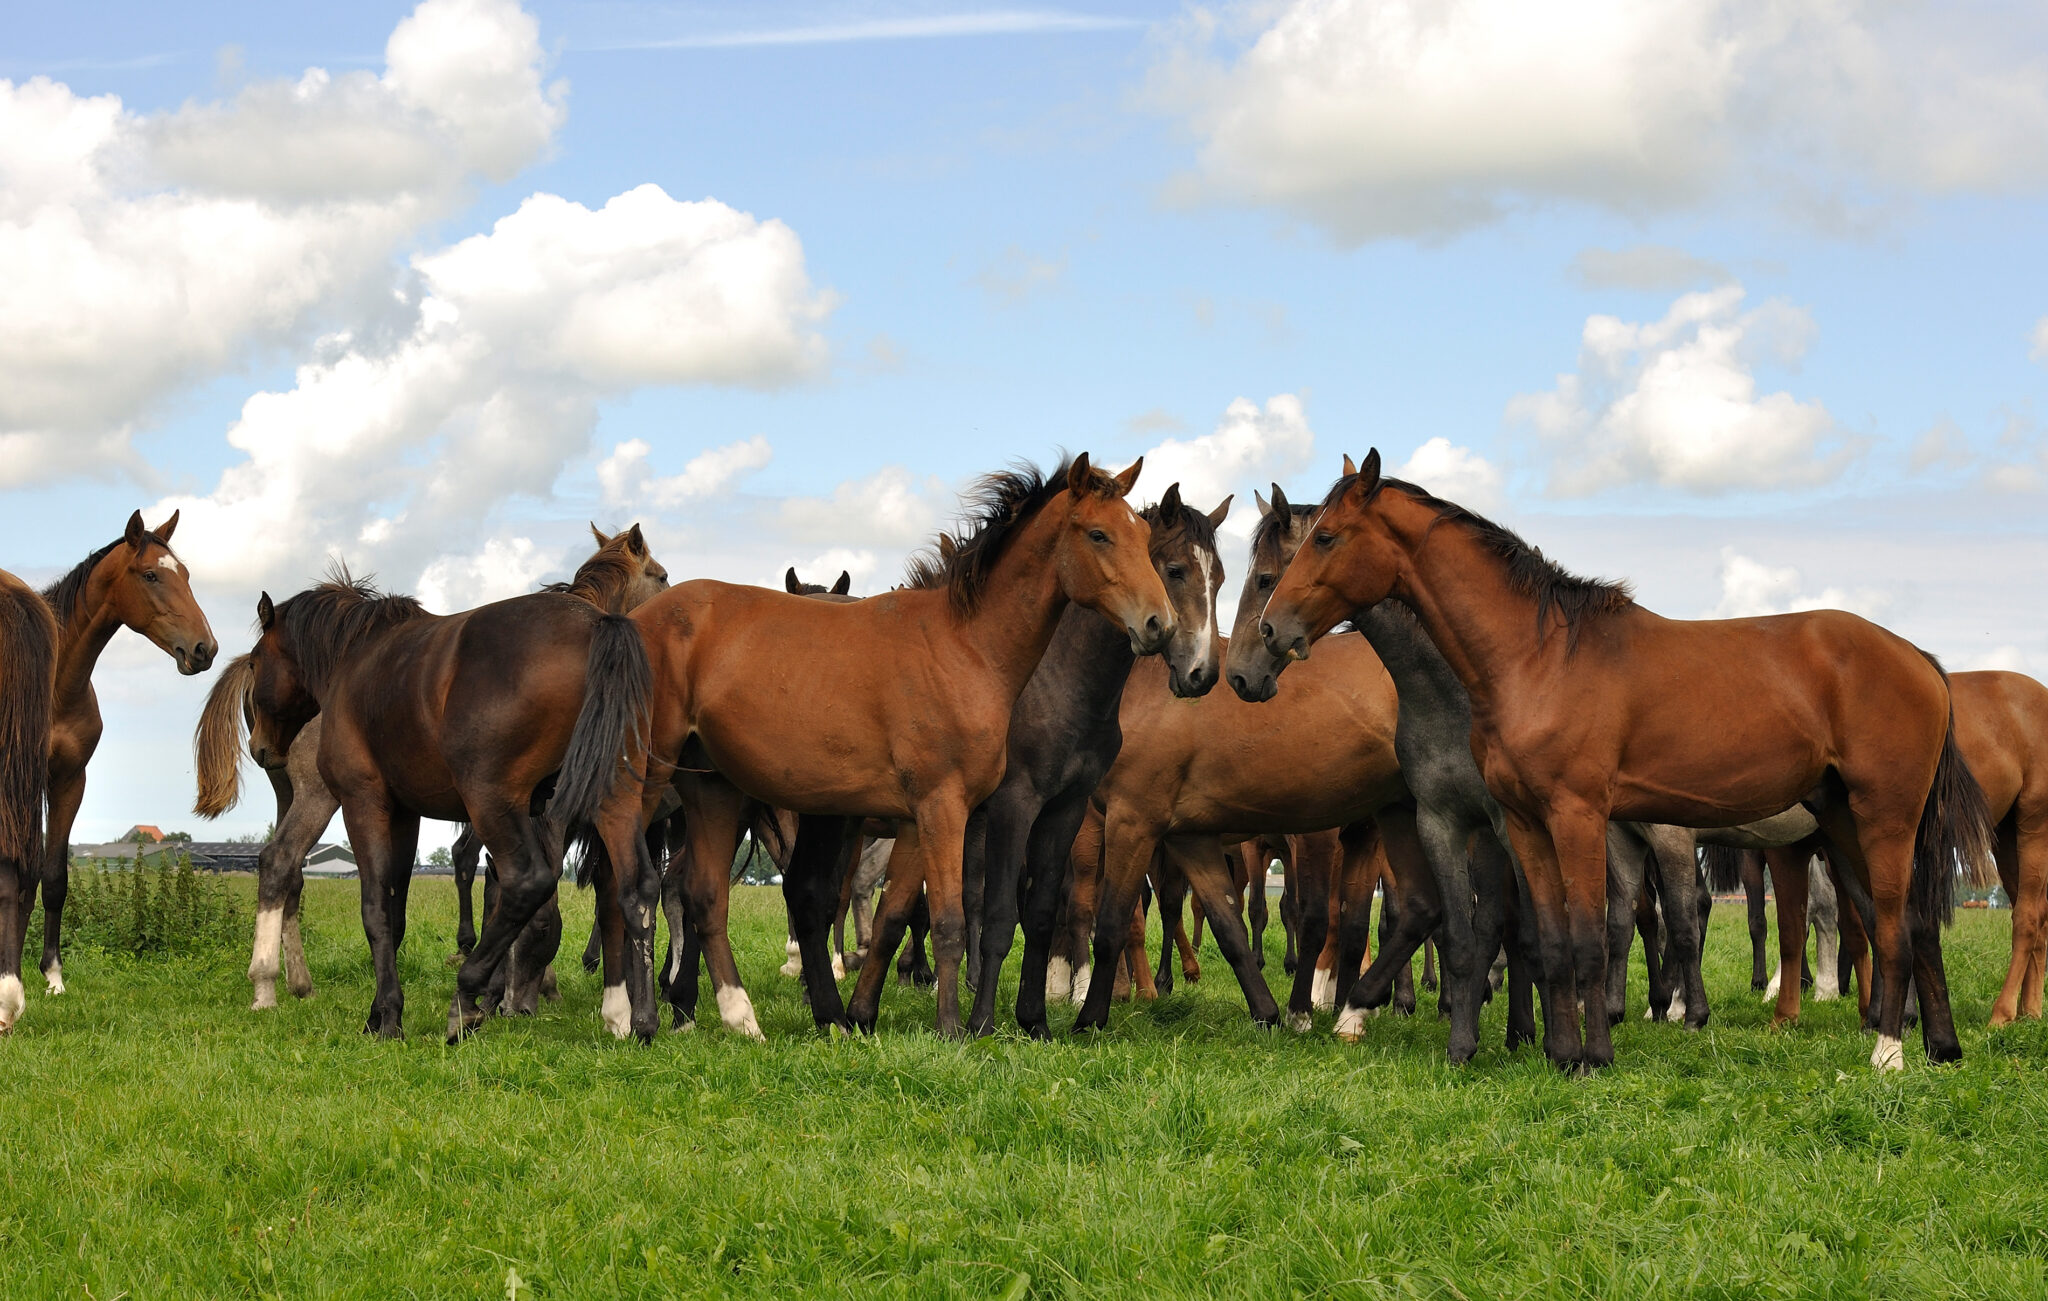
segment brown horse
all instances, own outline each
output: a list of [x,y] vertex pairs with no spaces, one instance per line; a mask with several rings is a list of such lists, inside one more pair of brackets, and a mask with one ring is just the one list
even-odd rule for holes
[[2002,1026],[2021,1016],[2040,1018],[2043,1004],[2044,958],[2048,958],[2048,688],[2028,676],[2009,672],[1965,672],[1952,676],[1958,745],[1982,785],[1996,830],[1996,867],[2013,913],[2012,951],[2008,974],[1990,1014],[1990,1025]]
[[43,820],[48,781],[54,679],[58,661],[59,631],[48,604],[11,572],[0,571],[0,1036],[9,1032],[25,1008],[25,991],[20,976],[25,927],[37,866],[44,859]]
[[[139,510],[132,515],[121,538],[97,550],[41,594],[52,610],[60,630],[50,754],[48,829],[40,876],[44,904],[45,933],[41,967],[51,993],[63,993],[61,954],[62,913],[68,891],[69,835],[86,789],[86,770],[104,730],[91,678],[100,655],[122,626],[141,633],[173,658],[181,674],[194,675],[210,668],[219,646],[189,586],[187,570],[168,545],[179,518],[176,512],[156,530],[145,529]],[[32,905],[32,889],[22,898],[24,911]]]
[[[256,920],[249,977],[254,987],[253,1010],[274,1008],[281,955],[291,993],[302,999],[314,989],[304,962],[298,919],[305,858],[341,806],[320,776],[318,759],[322,729],[317,715],[297,730],[284,751],[259,747],[254,723],[254,663],[248,654],[234,659],[215,681],[194,733],[194,753],[198,784],[195,813],[213,820],[238,804],[244,726],[249,726],[249,749],[270,782],[277,802],[272,835],[259,858]],[[666,586],[667,572],[652,556],[638,524],[609,536],[592,524],[597,548],[568,583],[551,584],[546,590],[577,596],[609,614],[623,614]],[[284,730],[280,721],[272,719],[264,733],[277,737]],[[463,889],[463,914],[468,917],[468,891]]]
[[[1474,720],[1471,742],[1528,880],[1544,953],[1546,1052],[1560,1066],[1589,1069],[1612,1062],[1612,1043],[1600,998],[1606,969],[1606,827],[1610,818],[1718,827],[1768,817],[1798,802],[1810,806],[1834,850],[1874,901],[1886,990],[1873,1066],[1898,1069],[1906,971],[1919,974],[1926,1046],[1936,1061],[1960,1057],[1942,971],[1939,928],[1951,909],[1956,859],[1988,876],[1991,837],[1982,794],[1956,744],[1947,681],[1937,663],[1906,641],[1849,613],[1826,611],[1747,619],[1683,622],[1664,619],[1636,605],[1625,587],[1568,576],[1508,530],[1382,474],[1377,451],[1337,482],[1265,609],[1261,629],[1269,654],[1303,660],[1312,642],[1352,615],[1390,597],[1410,608],[1470,693]],[[1711,716],[1730,741],[1705,751],[1695,741],[1699,719]]]
[[[1010,713],[1070,601],[1094,608],[1124,630],[1140,655],[1163,649],[1174,632],[1174,612],[1149,556],[1150,531],[1125,501],[1143,462],[1114,477],[1093,469],[1084,454],[1048,481],[1031,470],[989,476],[976,495],[976,523],[943,560],[919,564],[911,587],[843,605],[710,581],[684,583],[635,612],[653,677],[647,771],[611,790],[616,769],[594,788],[562,784],[565,817],[594,811],[611,855],[629,853],[677,768],[711,766],[754,797],[801,814],[888,818],[898,825],[875,952],[861,968],[850,1010],[852,1026],[872,1029],[886,972],[921,884],[929,888],[938,973],[938,1029],[949,1036],[961,1031],[957,974],[964,938],[961,868],[966,819],[1002,776]],[[815,1015],[823,1024],[842,1022],[824,940],[839,889],[830,871],[808,871],[801,848],[787,882]],[[726,1020],[752,1014],[729,948],[720,936],[706,951]],[[632,1002],[633,1027],[652,1029],[655,1013]]]
[[[470,822],[495,860],[500,887],[475,948],[462,965],[447,1027],[451,1043],[481,1023],[479,1001],[526,923],[554,896],[565,834],[575,826],[538,814],[558,773],[595,766],[610,772],[641,720],[630,701],[646,691],[637,633],[625,616],[608,614],[579,594],[543,590],[446,617],[427,614],[412,598],[386,596],[344,574],[278,604],[265,595],[257,608],[263,632],[253,652],[251,744],[259,762],[288,752],[293,733],[317,713],[322,721],[320,774],[340,805],[356,853],[364,922],[376,969],[377,991],[365,1030],[402,1038],[403,995],[396,964],[421,817]],[[650,925],[659,900],[660,878],[644,844],[636,843],[623,859],[594,862],[600,912],[623,908]],[[643,978],[637,996],[653,1007],[651,946],[627,974]]]

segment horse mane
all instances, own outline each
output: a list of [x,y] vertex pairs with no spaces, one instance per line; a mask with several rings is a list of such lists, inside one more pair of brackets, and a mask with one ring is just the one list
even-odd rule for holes
[[549,583],[542,586],[541,591],[575,596],[587,601],[608,613],[622,613],[614,607],[621,599],[638,570],[622,548],[607,544],[589,557],[579,568],[570,581]]
[[1009,470],[991,473],[978,480],[965,496],[967,513],[950,553],[913,555],[906,568],[907,587],[931,591],[943,587],[955,612],[966,617],[976,610],[995,563],[1024,524],[1066,486],[1071,458],[1064,458],[1049,479],[1034,466],[1019,462]]
[[409,596],[383,594],[367,579],[355,579],[344,565],[337,563],[319,585],[294,595],[275,607],[275,618],[286,630],[300,674],[311,692],[322,695],[340,659],[361,640],[427,613],[417,600]]
[[[1631,586],[1626,582],[1583,577],[1564,570],[1512,530],[1455,503],[1445,501],[1406,481],[1382,477],[1372,490],[1368,504],[1386,488],[1394,488],[1437,513],[1437,522],[1456,522],[1471,531],[1488,551],[1503,562],[1510,589],[1536,602],[1536,629],[1540,638],[1554,610],[1565,624],[1568,656],[1574,650],[1585,619],[1613,614],[1635,605]],[[1341,499],[1359,479],[1355,473],[1341,478],[1322,502],[1325,508]]]
[[[78,603],[95,569],[115,548],[124,544],[126,537],[117,539],[94,551],[61,578],[41,591],[42,598],[51,608],[60,627],[67,626],[77,611]],[[153,531],[144,533],[145,540],[154,542],[168,550],[168,544]]]
[[1216,552],[1216,529],[1206,514],[1182,502],[1174,518],[1165,518],[1160,504],[1149,505],[1139,512],[1140,518],[1153,527],[1150,554],[1156,561],[1178,534],[1185,533],[1195,547]]

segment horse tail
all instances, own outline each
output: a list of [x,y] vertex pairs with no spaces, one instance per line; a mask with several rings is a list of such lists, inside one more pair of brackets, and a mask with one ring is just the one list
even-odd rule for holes
[[622,765],[631,768],[646,740],[653,688],[652,673],[639,629],[629,617],[603,614],[596,622],[586,669],[584,700],[567,748],[549,810],[549,819],[572,838],[590,825],[616,785]]
[[1732,846],[1708,843],[1701,846],[1704,867],[1711,889],[1717,893],[1729,893],[1742,888],[1742,868],[1746,851]]
[[1945,927],[1952,919],[1958,862],[1973,886],[1984,887],[1996,881],[1993,824],[1983,791],[1956,743],[1952,703],[1938,763],[1917,830],[1910,888],[1910,901],[1921,917]]
[[198,792],[193,811],[208,819],[217,818],[237,805],[248,694],[253,687],[254,669],[249,654],[236,657],[217,676],[203,708],[193,739]]
[[15,862],[26,872],[41,860],[50,754],[58,628],[50,607],[36,592],[10,574],[0,571],[0,860]]

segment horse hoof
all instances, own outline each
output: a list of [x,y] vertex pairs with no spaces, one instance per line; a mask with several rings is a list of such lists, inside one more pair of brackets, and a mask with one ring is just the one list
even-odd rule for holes
[[1312,1027],[1312,1015],[1305,1012],[1292,1012],[1287,1015],[1286,1023],[1289,1029],[1299,1034],[1306,1034]]
[[1874,1069],[1881,1072],[1903,1071],[1904,1065],[1903,1042],[1899,1039],[1880,1034],[1871,1057],[1871,1064]]
[[1363,1041],[1365,1030],[1365,1016],[1363,1010],[1348,1007],[1338,1016],[1334,1029],[1335,1036],[1342,1042],[1355,1044]]

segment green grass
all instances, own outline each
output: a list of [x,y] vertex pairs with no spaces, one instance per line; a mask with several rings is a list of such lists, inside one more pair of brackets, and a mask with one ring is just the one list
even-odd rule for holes
[[[308,885],[308,951],[319,994],[260,1016],[247,1011],[246,950],[148,961],[73,954],[63,998],[37,993],[0,1060],[11,1108],[0,1141],[0,1297],[199,1296],[845,1296],[2038,1297],[2048,1292],[2048,1034],[2038,1022],[1992,1034],[1982,1027],[2003,966],[2009,914],[1964,913],[1947,949],[1967,1057],[1959,1067],[1930,1068],[1913,1039],[1903,1076],[1876,1077],[1850,1004],[1811,1005],[1797,1030],[1775,1032],[1748,983],[1739,909],[1718,909],[1710,947],[1711,1028],[1697,1035],[1631,1018],[1617,1033],[1618,1065],[1588,1081],[1559,1077],[1535,1052],[1503,1053],[1501,1007],[1488,1008],[1480,1057],[1448,1069],[1435,1017],[1373,1019],[1365,1045],[1254,1030],[1213,946],[1201,984],[1152,1006],[1119,1006],[1108,1037],[1040,1045],[1009,1035],[958,1045],[931,1036],[932,995],[891,986],[872,1040],[818,1038],[781,963],[781,911],[775,891],[739,889],[734,930],[769,1043],[748,1043],[712,1027],[642,1047],[614,1043],[598,1024],[596,980],[562,963],[563,1000],[530,1021],[496,1021],[458,1050],[440,1043],[452,986],[453,890],[422,880],[404,953],[408,1042],[370,1042],[359,1033],[372,985],[352,882]],[[570,897],[569,947],[578,952],[591,903]]]

